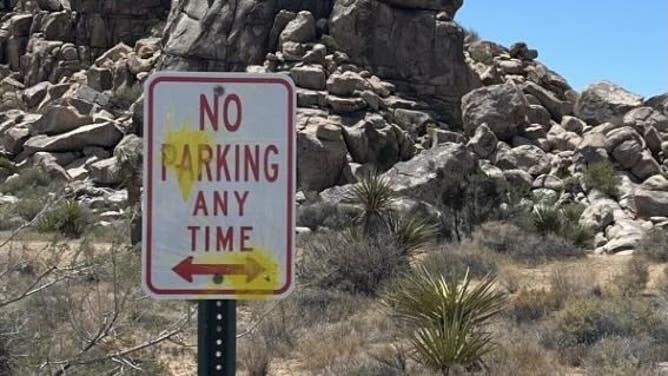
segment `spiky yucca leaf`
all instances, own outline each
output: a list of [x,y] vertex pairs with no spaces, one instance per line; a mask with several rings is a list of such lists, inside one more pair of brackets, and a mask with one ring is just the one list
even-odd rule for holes
[[544,235],[550,233],[560,234],[563,223],[562,218],[563,214],[561,210],[557,207],[550,205],[539,204],[534,206],[531,216],[533,225],[535,229],[539,234]]
[[413,250],[434,240],[437,236],[438,232],[438,226],[423,218],[413,215],[402,216],[394,214],[388,216],[388,226],[391,234],[398,245],[408,251]]
[[384,222],[386,213],[390,210],[395,197],[395,193],[391,188],[387,180],[381,176],[375,173],[366,175],[362,180],[353,186],[351,192],[347,195],[346,200],[362,206],[363,212],[359,219],[363,224],[367,232],[371,230],[374,225]]
[[480,324],[500,312],[505,303],[505,294],[494,290],[495,279],[491,276],[484,277],[480,282],[472,285],[468,270],[461,279],[453,278],[447,279],[441,275],[437,276],[431,273],[424,267],[420,267],[415,271],[399,282],[395,289],[386,293],[384,297],[385,304],[393,309],[397,315],[419,326],[427,322],[440,322],[461,312],[466,319],[474,324]]
[[416,358],[428,366],[441,370],[446,370],[455,365],[469,366],[480,361],[481,357],[492,349],[491,337],[482,330],[492,317],[501,312],[505,303],[505,294],[494,289],[495,278],[488,276],[477,283],[472,283],[468,272],[460,279],[456,278],[446,279],[442,275],[434,276],[425,267],[421,267],[398,283],[396,288],[386,293],[383,302],[393,310],[397,316],[407,321],[416,328],[411,339],[416,353]]

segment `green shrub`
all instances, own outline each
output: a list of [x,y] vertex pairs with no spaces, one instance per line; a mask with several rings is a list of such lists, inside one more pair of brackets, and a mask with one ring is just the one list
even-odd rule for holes
[[48,200],[48,196],[31,196],[22,198],[15,204],[11,208],[12,212],[19,216],[27,221],[33,220],[38,213],[43,210]]
[[482,358],[493,349],[492,335],[484,329],[492,318],[502,311],[505,301],[505,295],[494,288],[495,281],[494,277],[487,277],[475,284],[471,283],[470,275],[466,272],[462,277],[448,279],[431,273],[423,266],[399,281],[385,292],[383,302],[401,319],[414,329],[411,335],[411,342],[416,352],[416,359],[421,363],[446,375],[455,366],[472,368],[481,366]]
[[640,254],[655,262],[668,262],[668,231],[656,228],[647,232],[641,241],[638,248]]
[[611,197],[616,198],[618,197],[620,193],[618,188],[620,183],[619,179],[616,175],[614,168],[610,162],[605,161],[603,162],[599,162],[589,165],[584,171],[582,178],[583,183],[589,191],[590,190],[595,189]]
[[44,214],[37,222],[36,228],[40,232],[58,232],[69,238],[80,238],[84,233],[93,224],[93,215],[89,210],[74,200],[66,200]]
[[53,179],[45,171],[40,168],[30,168],[20,172],[18,176],[11,179],[0,185],[0,191],[5,194],[15,195],[22,198],[24,194],[29,192],[36,187],[48,187],[53,184]]
[[353,293],[372,294],[386,281],[408,270],[409,265],[407,252],[389,237],[381,235],[369,238],[344,236],[336,233],[322,233],[312,235],[304,240],[304,253],[302,261],[297,268],[297,274],[301,281],[309,286],[325,289],[334,289]]
[[390,235],[398,246],[407,251],[411,251],[435,240],[437,236],[438,230],[437,226],[429,221],[415,214],[406,214],[402,215],[392,214],[387,217],[387,223]]
[[371,173],[363,177],[360,182],[352,186],[351,190],[346,197],[346,201],[362,206],[363,213],[358,217],[358,221],[362,226],[366,235],[371,235],[385,226],[388,213],[391,211],[396,194],[392,189],[387,179],[376,173]]

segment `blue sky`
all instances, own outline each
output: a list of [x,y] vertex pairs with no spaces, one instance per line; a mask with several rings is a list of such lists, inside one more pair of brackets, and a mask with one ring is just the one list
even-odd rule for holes
[[524,41],[539,51],[539,60],[556,72],[564,76],[578,92],[593,82],[604,79],[612,81],[635,93],[648,97],[668,91],[668,0],[464,0],[464,5],[456,15],[456,19],[462,26],[476,30],[483,39],[494,41],[507,47],[515,41]]

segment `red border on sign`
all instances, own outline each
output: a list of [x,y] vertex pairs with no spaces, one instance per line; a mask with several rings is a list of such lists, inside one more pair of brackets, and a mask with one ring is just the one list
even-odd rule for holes
[[[280,78],[266,78],[250,77],[244,78],[195,76],[191,77],[183,76],[162,76],[152,80],[148,89],[148,108],[147,136],[148,146],[147,157],[146,202],[147,218],[145,232],[146,236],[145,257],[145,284],[155,295],[266,295],[280,295],[284,293],[291,287],[292,281],[293,253],[293,223],[294,189],[293,183],[294,175],[293,159],[295,130],[293,109],[294,105],[294,93],[293,88],[287,80]],[[161,289],[154,286],[151,279],[151,256],[153,235],[152,230],[153,182],[153,101],[154,89],[160,82],[205,83],[251,83],[276,84],[284,86],[288,92],[287,117],[288,154],[287,199],[287,216],[286,220],[287,236],[287,265],[286,284],[279,289],[273,290],[208,289]]]

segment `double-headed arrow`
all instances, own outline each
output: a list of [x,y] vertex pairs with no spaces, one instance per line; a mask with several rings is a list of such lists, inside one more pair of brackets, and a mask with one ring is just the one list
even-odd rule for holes
[[246,257],[245,263],[241,264],[193,264],[194,258],[189,256],[175,266],[172,270],[182,278],[189,282],[193,282],[193,275],[245,275],[247,283],[251,282],[266,270],[266,269],[250,256]]

